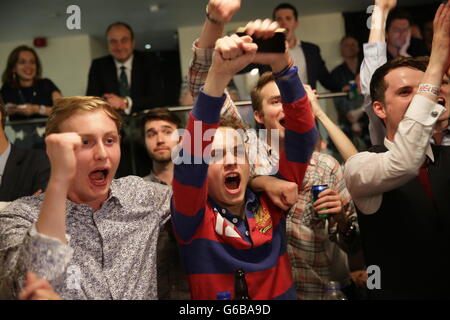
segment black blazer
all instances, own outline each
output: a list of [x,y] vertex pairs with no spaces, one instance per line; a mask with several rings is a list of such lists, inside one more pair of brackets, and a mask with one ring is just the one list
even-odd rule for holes
[[333,78],[326,67],[325,63],[321,56],[320,49],[318,46],[312,43],[301,41],[300,45],[304,53],[305,58],[307,67],[307,71],[308,79],[310,86],[315,90],[317,81],[319,81],[323,87],[331,91],[341,91],[341,86]]
[[50,176],[50,164],[45,151],[32,149],[27,150],[15,147],[14,145],[11,145],[11,151],[6,164],[1,183],[0,190],[0,201],[13,201],[24,196],[30,196],[40,189],[44,192]]
[[[321,56],[319,47],[317,45],[307,42],[301,41],[300,45],[303,50],[307,67],[307,73],[309,85],[316,90],[317,82],[318,80],[322,85],[322,86],[331,91],[341,91],[342,87],[340,85],[331,75],[326,67],[325,63]],[[249,72],[254,68],[258,68],[261,75],[266,72],[271,71],[270,66],[264,65],[254,64],[252,63],[238,73],[245,73]]]
[[[162,106],[163,97],[162,96],[163,92],[162,83],[159,79],[160,73],[157,58],[149,53],[140,52],[135,50],[133,56],[133,60],[131,74],[131,81],[130,96],[133,102],[132,112],[136,112],[155,107]],[[117,74],[117,69],[113,57],[110,55],[93,60],[89,72],[87,92],[87,96],[97,96],[101,97],[106,93],[114,93],[119,95],[119,86]]]

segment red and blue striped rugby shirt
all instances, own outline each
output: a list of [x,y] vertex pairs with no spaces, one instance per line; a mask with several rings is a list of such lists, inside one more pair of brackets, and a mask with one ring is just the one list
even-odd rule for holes
[[[208,129],[217,128],[220,118],[220,111],[226,96],[218,98],[208,96],[201,91],[191,113],[187,127],[189,134],[184,136],[181,153],[185,160],[187,155],[191,163],[182,163],[175,166],[171,206],[172,220],[182,259],[188,279],[193,299],[216,299],[216,292],[229,291],[234,295],[234,274],[239,267],[245,271],[250,297],[255,300],[260,299],[297,299],[291,272],[291,266],[286,250],[285,213],[273,204],[265,194],[257,196],[247,187],[245,199],[245,207],[246,221],[215,204],[208,196],[207,176],[208,164],[202,159],[203,151],[212,141],[202,141],[202,150],[195,150],[194,141]],[[317,139],[317,133],[309,100],[298,76],[297,68],[293,67],[276,80],[281,94],[285,116],[285,148],[280,153],[279,177],[301,184]],[[194,121],[202,121],[201,132],[194,132]]]

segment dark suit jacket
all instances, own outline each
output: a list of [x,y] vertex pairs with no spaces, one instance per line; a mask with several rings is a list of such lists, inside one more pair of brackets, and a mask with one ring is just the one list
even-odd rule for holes
[[[303,50],[306,62],[307,68],[307,73],[309,85],[316,90],[317,82],[318,80],[322,85],[322,86],[331,91],[341,91],[342,88],[339,84],[331,75],[326,67],[325,63],[321,56],[319,47],[317,45],[307,42],[301,41],[300,45]],[[271,70],[270,66],[255,64],[250,64],[245,68],[238,73],[245,73],[249,72],[254,68],[258,68],[261,75],[266,72]]]
[[11,151],[5,167],[0,188],[0,201],[13,201],[18,198],[32,195],[40,189],[44,192],[50,176],[50,166],[48,158],[45,152],[41,150],[30,149],[28,150],[18,148],[11,144]]
[[[155,107],[162,106],[163,92],[162,83],[159,79],[160,75],[157,58],[149,53],[140,52],[135,50],[133,56],[133,61],[131,73],[131,81],[130,96],[133,102],[132,108],[132,112],[136,112]],[[102,96],[106,93],[114,93],[119,95],[119,86],[116,66],[112,55],[94,59],[91,65],[89,73],[87,92],[87,96]]]
[[325,63],[321,56],[320,49],[317,45],[307,42],[301,41],[300,45],[304,53],[307,67],[308,80],[311,87],[315,90],[317,81],[319,81],[323,87],[331,91],[341,91],[341,86],[335,80],[331,75],[326,67]]

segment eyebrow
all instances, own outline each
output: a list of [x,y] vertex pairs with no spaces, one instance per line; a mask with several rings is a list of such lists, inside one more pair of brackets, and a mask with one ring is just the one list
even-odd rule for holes
[[[79,136],[84,137],[93,137],[97,136],[95,134],[87,133],[78,133]],[[104,134],[103,135],[103,136],[112,135],[120,135],[115,131],[110,131]]]
[[[164,129],[173,129],[174,131],[173,127],[172,127],[168,125],[162,125],[164,126],[160,126]],[[152,131],[157,131],[157,129],[153,127],[149,128],[145,131],[147,132]]]

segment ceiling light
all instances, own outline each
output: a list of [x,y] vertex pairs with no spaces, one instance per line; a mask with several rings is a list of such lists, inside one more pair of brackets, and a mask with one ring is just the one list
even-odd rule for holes
[[147,50],[151,49],[152,45],[151,47],[151,44],[147,44],[145,45],[145,49],[147,49]]
[[151,4],[149,7],[150,12],[155,13],[159,11],[161,10],[159,9],[161,9],[159,4]]

